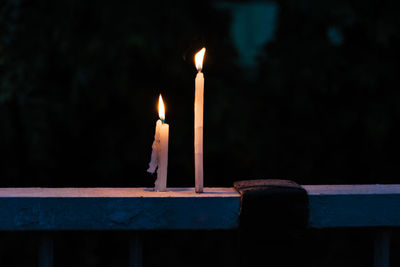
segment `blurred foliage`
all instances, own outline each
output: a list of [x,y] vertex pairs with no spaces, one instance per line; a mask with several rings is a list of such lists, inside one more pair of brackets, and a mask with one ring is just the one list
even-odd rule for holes
[[[278,24],[275,40],[265,45],[264,54],[260,59],[261,65],[257,85],[260,89],[255,91],[253,97],[246,98],[260,114],[265,114],[265,120],[259,124],[265,144],[259,148],[269,155],[267,159],[259,157],[260,164],[264,163],[266,175],[289,177],[303,183],[327,184],[332,183],[399,183],[396,152],[399,146],[397,125],[399,121],[400,85],[398,73],[399,66],[400,24],[397,13],[400,9],[399,3],[395,1],[329,1],[320,2],[311,0],[299,2],[277,0],[279,7]],[[248,124],[256,124],[256,120],[248,120]],[[261,138],[248,138],[253,141]]]
[[[233,68],[234,51],[229,42],[229,14],[214,11],[206,1],[195,9],[186,1],[168,2],[127,1],[119,4],[111,4],[106,1],[41,1],[35,5],[29,1],[9,1],[2,2],[0,24],[2,29],[1,52],[0,152],[2,156],[0,174],[2,186],[151,186],[155,179],[145,172],[150,156],[155,124],[157,118],[156,103],[160,91],[164,96],[167,107],[167,122],[171,124],[170,143],[170,184],[193,185],[193,130],[194,69],[193,56],[197,49],[205,45],[208,49],[206,70],[211,78],[206,85],[214,89],[207,92],[210,119],[209,128],[217,126],[224,120],[224,112],[229,108],[225,96],[228,92],[229,73]],[[209,143],[210,147],[217,146],[219,139]]]

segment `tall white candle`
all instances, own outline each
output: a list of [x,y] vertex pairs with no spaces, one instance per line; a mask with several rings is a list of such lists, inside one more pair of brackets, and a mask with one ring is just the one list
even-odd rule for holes
[[155,182],[155,191],[166,191],[167,179],[168,157],[168,151],[169,129],[169,124],[164,123],[165,119],[165,110],[163,100],[160,94],[159,101],[159,118],[161,119],[157,120],[154,141],[152,147],[152,151],[151,160],[149,164],[148,172],[154,173],[157,168],[157,178]]
[[205,48],[202,48],[195,56],[195,62],[198,72],[196,76],[195,83],[195,93],[194,116],[194,133],[195,167],[195,192],[199,193],[203,192],[203,181],[204,177],[203,166],[203,123],[204,101],[204,76],[201,71],[205,52]]

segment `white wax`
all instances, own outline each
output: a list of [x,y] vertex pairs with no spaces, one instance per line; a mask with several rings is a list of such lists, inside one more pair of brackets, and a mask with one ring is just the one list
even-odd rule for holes
[[160,129],[160,136],[159,157],[157,175],[157,179],[155,182],[155,190],[163,192],[166,191],[167,183],[167,179],[168,157],[168,151],[169,129],[169,125],[165,123],[162,123]]
[[161,120],[157,120],[156,126],[155,137],[152,147],[151,163],[150,161],[149,166],[147,171],[153,174],[158,166],[157,173],[157,178],[155,182],[155,191],[166,191],[167,178],[168,156],[168,149],[169,129],[169,125],[164,122],[163,124]]
[[194,132],[195,140],[194,144],[195,154],[195,192],[199,193],[203,192],[203,121],[204,99],[204,78],[203,74],[200,70],[196,76],[195,83],[195,102],[194,109],[195,117]]
[[160,137],[160,131],[162,123],[161,120],[157,120],[156,125],[154,140],[152,145],[152,149],[151,160],[149,164],[149,169],[148,167],[147,172],[152,173],[154,173],[158,165],[159,155]]

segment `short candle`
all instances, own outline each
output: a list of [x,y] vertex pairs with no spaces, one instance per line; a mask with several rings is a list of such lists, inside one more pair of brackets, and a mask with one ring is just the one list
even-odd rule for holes
[[156,129],[153,143],[152,148],[151,160],[149,164],[148,172],[154,173],[157,167],[157,178],[155,182],[155,191],[166,191],[167,179],[168,155],[169,125],[165,123],[165,107],[161,95],[160,93],[158,106],[159,112],[159,119],[156,123]]

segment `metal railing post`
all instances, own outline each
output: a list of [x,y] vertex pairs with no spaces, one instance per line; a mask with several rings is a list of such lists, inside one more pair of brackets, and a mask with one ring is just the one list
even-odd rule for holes
[[133,233],[129,241],[130,242],[129,247],[129,267],[142,267],[143,265],[143,244],[142,237],[139,233],[135,232],[136,233]]
[[38,261],[38,266],[41,267],[53,267],[53,237],[47,234],[43,234],[40,238],[39,242]]
[[376,232],[375,236],[374,245],[374,267],[389,267],[390,244],[390,230],[381,229]]

